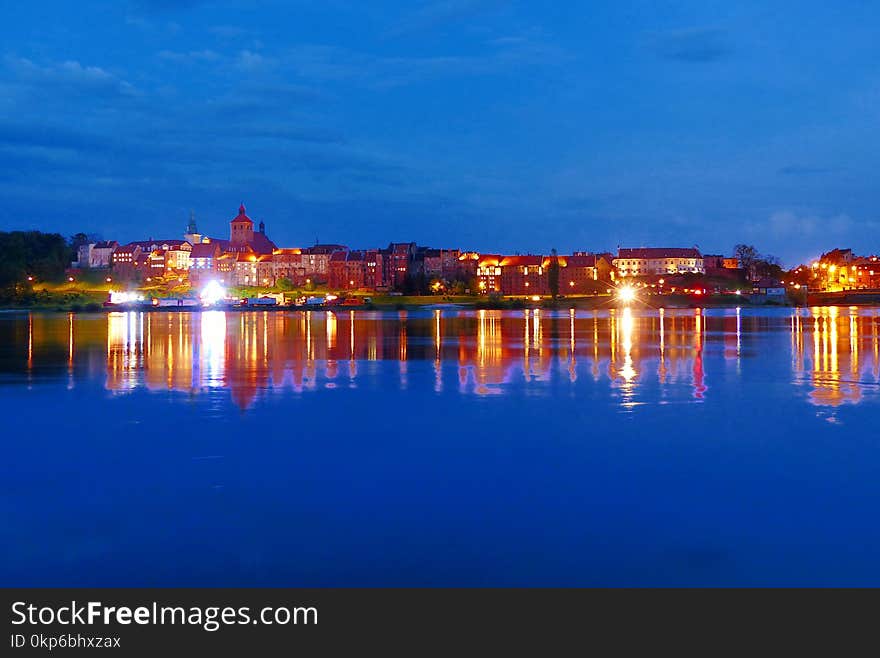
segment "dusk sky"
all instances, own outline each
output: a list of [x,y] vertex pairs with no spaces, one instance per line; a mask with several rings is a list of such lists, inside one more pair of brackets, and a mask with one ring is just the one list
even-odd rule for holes
[[487,251],[611,250],[621,246],[693,246],[707,253],[730,253],[736,242],[748,242],[792,265],[839,245],[866,254],[880,252],[880,138],[880,6],[870,2],[536,2],[492,0],[431,0],[419,2],[205,0],[33,1],[4,1],[5,37],[0,52],[0,194],[4,207],[0,228],[95,233],[116,240],[181,237],[191,208],[203,233],[224,237],[241,201],[279,246],[306,246],[317,239],[361,248],[401,241]]

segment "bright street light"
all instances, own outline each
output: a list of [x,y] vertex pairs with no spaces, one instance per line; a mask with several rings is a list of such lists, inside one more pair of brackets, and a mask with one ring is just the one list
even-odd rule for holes
[[617,289],[617,296],[618,300],[625,303],[629,303],[635,300],[636,296],[636,292],[632,287],[627,285],[628,286],[623,286]]

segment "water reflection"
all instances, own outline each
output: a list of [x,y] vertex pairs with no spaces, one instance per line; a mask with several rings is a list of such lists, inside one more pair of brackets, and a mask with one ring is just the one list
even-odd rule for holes
[[[562,384],[575,396],[588,386],[603,382],[623,411],[646,402],[711,400],[714,385],[744,385],[751,372],[806,388],[805,398],[814,405],[833,407],[862,400],[876,391],[880,376],[877,310],[829,307],[788,311],[737,310],[581,311],[522,310],[517,312],[436,310],[385,314],[368,312],[138,313],[111,313],[106,316],[31,314],[5,317],[0,326],[5,349],[0,367],[4,373],[27,373],[28,381],[64,369],[70,385],[102,368],[108,390],[121,394],[136,389],[185,391],[192,394],[226,388],[237,406],[247,408],[272,391],[310,392],[320,389],[365,385],[403,389],[424,385],[439,393],[452,390],[469,395],[498,395],[518,387],[526,394],[539,394]],[[368,366],[373,362],[384,362],[382,369]]]
[[878,318],[876,309],[824,307],[801,310],[792,316],[792,338],[793,370],[811,386],[809,397],[812,403],[822,406],[838,406],[845,403],[860,403],[867,392],[874,392],[880,379],[880,360],[878,352]]

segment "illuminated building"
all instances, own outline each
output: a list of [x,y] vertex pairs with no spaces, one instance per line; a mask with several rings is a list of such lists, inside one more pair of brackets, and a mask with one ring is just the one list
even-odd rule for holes
[[[477,261],[476,274],[479,292],[484,294],[497,293],[508,295],[533,296],[550,295],[549,272],[553,257],[542,255],[524,255],[504,256],[493,254],[483,254]],[[603,256],[581,253],[573,255],[561,255],[556,257],[559,267],[559,294],[580,294],[595,292],[596,282],[611,280],[611,266]]]
[[653,276],[674,274],[695,273],[700,274],[705,273],[703,259],[699,251],[695,248],[639,248],[635,249],[621,248],[618,252],[618,256],[613,260],[613,264],[621,276]]

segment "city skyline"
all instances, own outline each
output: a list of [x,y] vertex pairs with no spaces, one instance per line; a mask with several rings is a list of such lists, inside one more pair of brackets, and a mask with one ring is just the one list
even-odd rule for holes
[[505,252],[601,250],[659,244],[697,245],[705,253],[728,253],[737,242],[752,243],[791,266],[815,258],[830,245],[857,246],[865,253],[878,253],[873,149],[869,147],[878,100],[873,72],[875,7],[803,3],[793,25],[785,3],[726,6],[689,3],[540,8],[516,2],[469,0],[370,4],[261,2],[259,13],[237,0],[142,0],[114,4],[91,2],[9,7],[10,30],[0,56],[0,148],[7,162],[0,184],[6,210],[0,230],[39,228],[68,235],[81,231],[137,240],[146,224],[156,237],[178,236],[194,208],[203,230],[222,226],[242,200],[279,244],[305,246],[320,241],[360,247],[395,240]]

